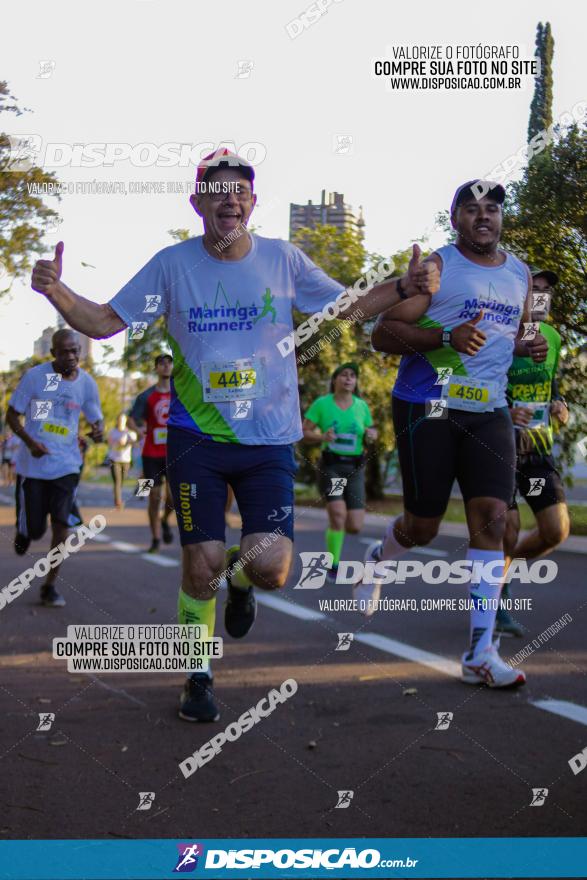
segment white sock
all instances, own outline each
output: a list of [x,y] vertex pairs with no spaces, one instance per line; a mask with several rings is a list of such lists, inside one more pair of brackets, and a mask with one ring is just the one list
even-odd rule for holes
[[[467,552],[467,559],[473,561],[471,580],[469,585],[470,597],[475,603],[475,607],[470,610],[470,647],[467,660],[492,644],[493,630],[502,586],[503,576],[504,557],[503,552],[495,550],[484,550],[469,548]],[[493,563],[492,571],[480,571],[482,566]],[[488,600],[487,606],[483,607],[482,600]]]
[[408,552],[410,548],[404,547],[398,542],[394,534],[395,526],[399,519],[401,519],[401,515],[399,515],[390,522],[387,528],[383,542],[381,557],[382,560],[396,559]]

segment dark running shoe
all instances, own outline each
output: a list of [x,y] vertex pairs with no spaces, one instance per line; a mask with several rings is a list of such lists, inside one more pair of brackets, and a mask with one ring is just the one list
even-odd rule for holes
[[494,630],[496,634],[505,636],[522,637],[525,633],[525,628],[518,622],[513,619],[509,612],[504,609],[499,608],[496,615],[495,628]]
[[228,592],[225,608],[225,615],[224,622],[227,633],[234,638],[242,638],[249,632],[255,622],[257,607],[253,585],[235,586],[232,581],[245,582],[245,577],[242,570],[232,575],[227,574],[231,567],[239,559],[239,546],[233,546],[226,553],[226,564],[227,572],[226,577]]
[[147,552],[151,554],[159,553],[160,541],[159,539],[153,538],[152,541],[151,545],[148,550]]
[[214,722],[218,720],[220,715],[214,699],[212,684],[214,679],[206,673],[193,673],[190,678],[186,680],[180,700],[179,717],[184,720],[192,722]]
[[161,520],[162,537],[165,544],[169,544],[173,542],[173,534],[171,528],[166,520]]
[[47,607],[63,607],[66,603],[63,597],[57,591],[53,584],[46,584],[41,587],[40,600],[41,598],[41,604]]
[[17,532],[14,541],[14,549],[17,555],[24,555],[27,551],[29,547],[31,542],[29,538],[22,534]]

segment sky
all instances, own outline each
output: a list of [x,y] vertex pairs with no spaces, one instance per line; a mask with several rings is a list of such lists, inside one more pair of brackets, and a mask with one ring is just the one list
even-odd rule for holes
[[[252,219],[263,236],[288,238],[289,202],[319,201],[321,190],[342,192],[354,209],[364,206],[366,248],[386,256],[424,237],[435,247],[446,238],[435,222],[438,211],[448,208],[455,189],[464,180],[483,176],[525,144],[533,80],[525,76],[522,90],[391,90],[373,74],[373,60],[392,57],[392,46],[519,45],[521,58],[532,58],[537,21],[550,21],[554,37],[554,119],[587,98],[587,61],[580,4],[499,0],[486,7],[464,2],[403,4],[368,0],[338,0],[306,28],[300,13],[316,7],[305,0],[224,2],[221,7],[178,0],[107,0],[94,7],[57,0],[50,8],[36,0],[4,10],[5,34],[23,35],[4,43],[0,76],[30,114],[0,118],[0,128],[11,134],[35,134],[43,144],[152,144],[151,152],[171,142],[199,145],[198,150],[226,141],[251,150],[259,202]],[[128,194],[77,192],[64,195],[58,207],[63,222],[47,239],[47,258],[60,238],[65,242],[63,281],[73,290],[97,302],[107,302],[154,253],[173,242],[167,231],[184,227],[199,235],[203,230],[184,193],[130,193],[131,184],[184,183],[194,178],[194,167],[140,166],[128,160],[91,168],[65,166],[52,169],[65,184],[121,182]],[[11,360],[31,356],[33,340],[56,321],[55,311],[27,282],[14,282],[10,298],[0,301],[0,370]],[[350,148],[341,153],[340,140]]]

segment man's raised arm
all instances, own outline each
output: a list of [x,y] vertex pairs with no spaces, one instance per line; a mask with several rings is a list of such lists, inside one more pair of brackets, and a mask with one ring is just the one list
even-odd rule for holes
[[385,320],[380,317],[373,330],[371,339],[373,347],[376,351],[392,354],[411,354],[415,352],[421,352],[430,351],[442,347],[442,328],[426,328],[399,320]]
[[400,278],[393,278],[374,285],[367,293],[361,295],[360,301],[350,305],[352,297],[340,311],[339,318],[345,319],[365,321],[393,307],[400,307],[413,299],[412,312],[406,320],[414,320],[425,311],[425,298],[437,292],[440,286],[440,273],[437,262],[431,258],[421,261],[421,250],[418,244],[413,244],[413,252],[406,274]]
[[97,304],[78,295],[61,281],[62,267],[63,241],[56,245],[54,260],[38,260],[33,268],[31,287],[36,291],[43,294],[60,313],[71,327],[89,337],[96,339],[108,338],[124,329],[126,325],[109,304]]

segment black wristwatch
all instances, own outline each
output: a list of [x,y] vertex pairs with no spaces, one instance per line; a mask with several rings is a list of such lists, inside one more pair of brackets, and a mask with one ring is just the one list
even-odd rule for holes
[[445,327],[442,330],[442,343],[443,347],[450,347],[452,343],[452,332],[451,328]]
[[399,296],[401,300],[406,300],[410,297],[408,295],[402,287],[401,278],[397,278],[396,288]]

